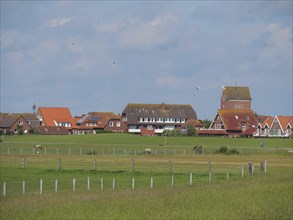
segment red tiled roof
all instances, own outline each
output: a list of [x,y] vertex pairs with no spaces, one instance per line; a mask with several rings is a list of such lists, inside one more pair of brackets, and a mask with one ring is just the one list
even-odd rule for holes
[[242,130],[241,125],[244,124],[245,124],[250,127],[256,127],[258,123],[258,122],[253,111],[251,110],[218,110],[219,115],[220,115],[223,122],[225,126],[226,130]]
[[283,131],[284,131],[287,129],[288,123],[291,127],[292,129],[293,123],[293,116],[277,116],[278,119],[280,123],[280,125]]
[[[115,114],[111,112],[92,112],[90,113],[89,113],[87,118],[83,121],[81,126],[85,127],[89,127],[94,128],[101,129],[105,128],[110,120],[120,120],[120,117]],[[94,123],[97,125],[93,126],[85,126],[86,123]]]
[[41,113],[43,120],[44,125],[47,126],[56,126],[55,122],[59,123],[57,122],[69,123],[73,126],[75,123],[73,119],[70,111],[69,108],[65,107],[39,107],[39,112]]

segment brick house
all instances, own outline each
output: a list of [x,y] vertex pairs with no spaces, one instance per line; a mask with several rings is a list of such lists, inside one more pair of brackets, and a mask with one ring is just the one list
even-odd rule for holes
[[126,124],[129,132],[144,135],[155,135],[162,134],[164,130],[171,130],[179,128],[188,120],[197,119],[197,116],[191,105],[175,104],[167,104],[163,103],[161,104],[128,104],[125,108],[122,113],[122,122]]
[[[75,124],[70,111],[69,108],[65,107],[39,107],[37,112],[36,113],[36,117],[40,120],[41,124],[41,126],[46,127],[48,131],[53,129],[49,128],[51,127],[63,127],[67,129],[68,133],[72,131],[72,128],[74,128]],[[60,130],[60,134],[63,134],[64,129],[59,129]],[[43,132],[43,129],[39,130]],[[57,130],[55,129],[54,131],[58,131],[58,129]],[[47,132],[43,133],[46,134],[46,133]]]
[[31,128],[31,127],[22,114],[17,114],[19,113],[14,114],[10,113],[0,113],[0,130],[2,130],[4,134],[18,134],[20,131],[24,133],[24,134],[28,133]]
[[233,86],[235,87],[225,86],[223,89],[221,97],[221,104],[220,109],[232,110],[235,109],[250,110],[251,108],[251,98],[250,91],[248,87],[241,87]]
[[99,130],[105,130],[115,132],[123,132],[127,131],[127,128],[124,123],[122,123],[120,114],[119,116],[111,112],[90,112],[87,114],[83,115],[80,117],[75,117],[75,120],[76,126],[73,130],[74,135],[75,134],[94,134]]
[[209,128],[210,129],[203,129],[199,131],[199,134],[203,136],[208,135],[212,135],[231,136],[236,137],[241,135],[250,137],[254,134],[257,129],[258,122],[256,117],[253,111],[251,110],[231,110],[221,109],[219,110],[218,110]]

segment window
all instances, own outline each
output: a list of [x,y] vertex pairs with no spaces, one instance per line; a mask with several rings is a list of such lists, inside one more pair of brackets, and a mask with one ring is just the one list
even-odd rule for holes
[[153,130],[153,126],[152,125],[148,125],[147,128],[147,130]]
[[112,121],[109,122],[109,127],[113,127],[114,126]]
[[119,121],[117,121],[116,124],[117,127],[121,127],[121,122]]

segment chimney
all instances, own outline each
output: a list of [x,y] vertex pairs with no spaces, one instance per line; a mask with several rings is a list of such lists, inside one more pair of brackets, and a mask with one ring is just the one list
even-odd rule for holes
[[161,110],[166,110],[166,106],[164,102],[161,104]]

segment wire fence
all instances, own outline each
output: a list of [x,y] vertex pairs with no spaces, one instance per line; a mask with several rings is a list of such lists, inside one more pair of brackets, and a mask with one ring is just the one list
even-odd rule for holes
[[1,159],[1,167],[2,171],[21,172],[21,177],[15,177],[12,179],[8,177],[1,177],[1,182],[2,196],[17,195],[40,194],[49,192],[88,191],[101,191],[125,189],[146,189],[183,187],[225,181],[243,179],[249,177],[264,175],[267,173],[267,161],[263,161],[253,164],[251,160],[247,164],[239,163],[213,163],[210,161],[198,161],[194,162],[159,160],[155,161],[127,159],[114,161],[111,158],[102,160],[97,158],[92,160],[85,158],[75,159],[73,160],[68,157],[64,158],[32,157],[27,158],[23,157],[9,157]]

